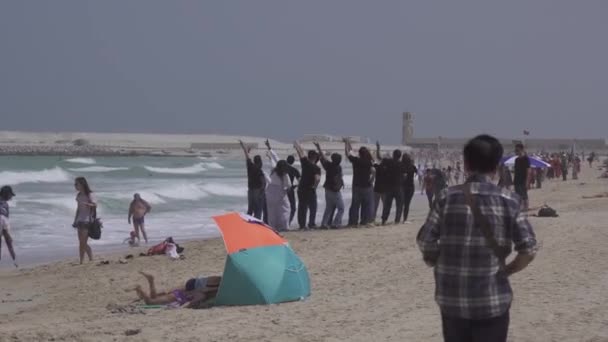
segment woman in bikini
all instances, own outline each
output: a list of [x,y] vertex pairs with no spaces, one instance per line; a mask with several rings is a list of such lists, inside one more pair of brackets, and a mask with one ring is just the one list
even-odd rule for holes
[[145,293],[142,286],[138,285],[134,288],[139,298],[144,301],[146,305],[172,305],[178,307],[191,307],[208,299],[214,298],[216,296],[222,277],[218,276],[214,276],[197,278],[192,278],[187,281],[184,286],[175,289],[168,292],[156,292],[154,275],[142,272],[138,272],[146,278],[149,286],[149,294]]

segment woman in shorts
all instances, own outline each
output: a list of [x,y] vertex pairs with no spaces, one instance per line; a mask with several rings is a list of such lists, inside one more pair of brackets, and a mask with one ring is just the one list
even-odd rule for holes
[[89,236],[88,231],[90,224],[95,220],[97,204],[92,192],[87,181],[84,177],[79,177],[75,179],[75,188],[78,192],[76,197],[77,207],[74,221],[72,226],[77,229],[78,235],[80,264],[83,263],[85,253],[88,257],[89,261],[93,260],[92,250],[88,243]]

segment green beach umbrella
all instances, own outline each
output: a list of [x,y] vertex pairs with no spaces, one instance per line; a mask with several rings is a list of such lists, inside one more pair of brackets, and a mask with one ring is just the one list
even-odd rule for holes
[[228,254],[221,283],[215,301],[215,305],[250,305],[269,304],[302,300],[310,295],[310,282],[308,272],[305,266],[286,241],[269,227],[253,217],[241,215],[237,213],[232,213],[214,217],[223,238]]

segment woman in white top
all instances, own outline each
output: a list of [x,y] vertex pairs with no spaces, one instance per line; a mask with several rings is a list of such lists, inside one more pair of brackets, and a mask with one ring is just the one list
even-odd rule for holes
[[75,179],[75,187],[78,192],[77,197],[76,195],[77,207],[73,227],[77,229],[79,242],[79,248],[80,264],[83,263],[85,252],[91,262],[93,258],[91,247],[88,244],[88,237],[89,239],[88,230],[90,225],[94,220],[97,204],[88,183],[84,177],[79,177]]

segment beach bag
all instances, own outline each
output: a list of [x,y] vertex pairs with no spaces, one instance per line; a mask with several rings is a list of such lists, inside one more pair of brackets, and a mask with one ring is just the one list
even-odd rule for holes
[[89,223],[88,232],[88,234],[91,239],[98,240],[101,238],[101,232],[103,225],[100,219],[96,218],[92,221],[94,222]]
[[102,221],[98,218],[97,217],[96,208],[93,208],[91,213],[90,222],[89,224],[88,222],[88,237],[94,240],[99,240],[101,237],[101,231],[103,227]]
[[539,209],[538,216],[539,217],[557,217],[559,216],[556,211],[556,210],[546,205]]

